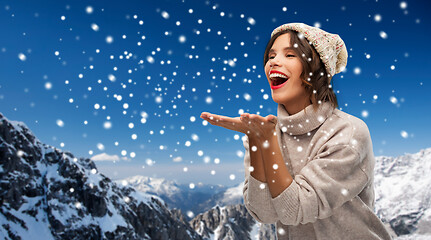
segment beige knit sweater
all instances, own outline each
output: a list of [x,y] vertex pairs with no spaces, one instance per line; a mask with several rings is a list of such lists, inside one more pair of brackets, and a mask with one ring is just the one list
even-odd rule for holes
[[375,159],[373,154],[371,138],[367,126],[362,120],[332,107],[331,103],[324,102],[316,112],[310,104],[305,110],[293,115],[289,115],[283,105],[279,104],[277,113],[278,122],[276,126],[277,135],[283,158],[294,180],[278,197],[272,198],[267,185],[253,178],[249,173],[250,159],[248,139],[244,139],[245,155],[245,180],[243,192],[245,205],[251,215],[258,221],[264,223],[276,223],[278,239],[302,239],[306,240],[321,239],[339,240],[376,239],[392,239],[381,221],[373,212],[374,204],[374,189],[373,184]]

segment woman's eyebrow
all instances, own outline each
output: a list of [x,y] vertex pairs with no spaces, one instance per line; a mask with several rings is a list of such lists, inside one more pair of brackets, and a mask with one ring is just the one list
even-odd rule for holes
[[[293,50],[296,48],[292,47],[286,47],[282,50],[285,51],[289,50]],[[271,48],[268,53],[272,53],[276,51],[275,50]]]

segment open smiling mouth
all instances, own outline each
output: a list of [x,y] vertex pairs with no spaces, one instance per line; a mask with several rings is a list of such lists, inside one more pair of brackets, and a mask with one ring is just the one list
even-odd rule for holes
[[280,88],[286,84],[289,78],[288,76],[281,72],[272,70],[269,75],[271,82],[271,87],[272,89],[276,89]]

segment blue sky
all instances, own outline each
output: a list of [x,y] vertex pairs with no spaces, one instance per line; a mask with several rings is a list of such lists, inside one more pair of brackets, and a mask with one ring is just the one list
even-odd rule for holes
[[111,159],[97,162],[100,171],[115,179],[138,174],[169,178],[183,183],[198,182],[232,185],[243,181],[243,148],[240,134],[205,124],[199,117],[202,110],[235,117],[242,111],[264,115],[275,114],[277,105],[271,100],[271,93],[263,74],[262,58],[265,46],[273,29],[282,24],[290,22],[303,22],[340,35],[347,45],[349,56],[346,71],[335,76],[333,83],[341,109],[364,120],[370,129],[375,155],[397,156],[431,147],[430,66],[431,18],[427,12],[431,5],[426,1],[272,1],[221,1],[195,1],[165,0],[159,1],[0,1],[0,110],[8,119],[25,122],[41,141],[81,157]]

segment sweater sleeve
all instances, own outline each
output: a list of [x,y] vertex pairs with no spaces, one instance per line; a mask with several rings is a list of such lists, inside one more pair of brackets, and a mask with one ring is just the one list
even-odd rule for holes
[[261,182],[250,175],[250,161],[249,142],[247,136],[244,136],[243,141],[244,146],[246,150],[244,156],[245,176],[245,180],[243,190],[244,204],[250,214],[258,221],[262,223],[274,223],[278,220],[278,216],[276,212],[272,203],[272,199],[267,183]]
[[356,150],[349,145],[336,145],[329,148],[315,157],[294,177],[294,181],[279,195],[272,199],[275,208],[281,222],[286,225],[294,225],[310,223],[314,222],[318,219],[323,219],[331,216],[334,210],[355,197],[362,191],[368,182],[368,177],[362,168],[362,157]]

